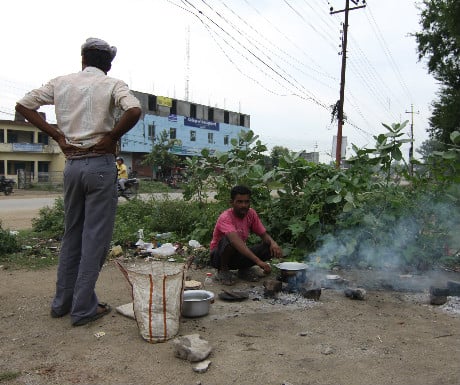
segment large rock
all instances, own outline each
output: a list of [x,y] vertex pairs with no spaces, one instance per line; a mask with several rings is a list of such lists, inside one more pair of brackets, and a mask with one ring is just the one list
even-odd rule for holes
[[197,334],[193,334],[180,337],[173,340],[174,349],[174,353],[176,357],[193,362],[203,361],[211,354],[212,348],[209,343],[209,342],[201,338],[201,336]]

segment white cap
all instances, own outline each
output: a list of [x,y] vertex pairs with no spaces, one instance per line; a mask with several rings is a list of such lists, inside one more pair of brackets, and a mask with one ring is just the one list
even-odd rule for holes
[[85,43],[81,46],[81,55],[82,53],[82,56],[84,51],[92,49],[109,52],[112,60],[115,58],[117,52],[117,48],[115,46],[111,46],[105,41],[101,39],[97,38],[88,38]]

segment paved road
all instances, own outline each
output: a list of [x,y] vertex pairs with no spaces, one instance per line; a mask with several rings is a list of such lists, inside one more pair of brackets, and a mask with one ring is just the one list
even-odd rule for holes
[[24,198],[26,197],[19,198],[15,198],[12,196],[4,197],[0,197],[0,217],[5,213],[9,213],[18,211],[37,210],[43,207],[48,206],[53,206],[54,202],[58,195],[52,195],[54,196],[44,197]]
[[[21,194],[19,189],[17,194],[13,194],[9,196],[0,195],[0,218],[3,229],[19,230],[24,229],[31,228],[32,224],[32,218],[36,218],[39,214],[40,209],[47,206],[52,207],[56,199],[63,195],[55,194],[50,194],[37,196],[26,194]],[[182,199],[182,194],[177,192],[167,193],[169,199]],[[166,194],[162,193],[154,194],[156,199],[161,199]],[[142,198],[147,199],[151,194],[142,194]],[[125,201],[124,198],[120,198],[120,203]]]

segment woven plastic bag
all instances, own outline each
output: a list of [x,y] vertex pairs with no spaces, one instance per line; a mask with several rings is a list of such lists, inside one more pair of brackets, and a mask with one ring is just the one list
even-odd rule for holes
[[132,288],[133,308],[135,318],[137,322],[140,333],[143,339],[151,343],[164,342],[174,337],[178,332],[181,312],[182,296],[185,280],[185,270],[184,266],[176,263],[160,262],[138,263],[134,265],[127,267],[117,261],[117,265],[125,276]]

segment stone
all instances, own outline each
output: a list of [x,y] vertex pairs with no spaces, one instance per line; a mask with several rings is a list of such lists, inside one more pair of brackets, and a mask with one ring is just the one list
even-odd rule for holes
[[119,245],[115,245],[111,250],[109,254],[109,258],[116,258],[122,255],[123,255],[123,250],[121,246]]
[[277,280],[267,280],[263,282],[264,290],[264,294],[269,297],[273,296],[277,293],[281,291],[282,287],[282,282]]
[[201,373],[202,373],[206,372],[211,364],[211,361],[209,360],[205,360],[197,363],[192,366],[194,372]]
[[362,288],[356,288],[354,289],[350,288],[346,288],[344,291],[345,296],[352,299],[359,300],[364,300],[366,295],[366,291]]
[[212,352],[212,348],[208,341],[204,340],[199,334],[193,334],[180,337],[173,340],[174,352],[175,356],[182,359],[187,360],[191,362],[196,362],[205,360],[210,354]]
[[326,347],[321,353],[324,355],[329,355],[334,353],[334,349],[331,347]]

